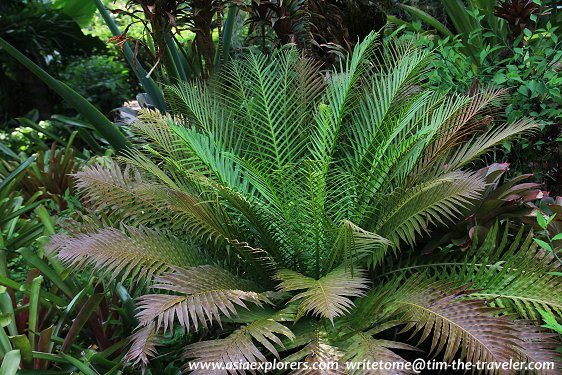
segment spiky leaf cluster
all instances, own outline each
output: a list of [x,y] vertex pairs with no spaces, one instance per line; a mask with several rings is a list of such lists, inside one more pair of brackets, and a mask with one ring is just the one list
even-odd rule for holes
[[[86,207],[107,219],[97,228],[57,237],[51,244],[67,264],[77,267],[92,266],[94,270],[135,281],[144,280],[149,288],[139,300],[139,328],[126,359],[146,366],[155,354],[159,336],[176,329],[205,334],[206,340],[187,345],[185,361],[261,361],[283,356],[283,349],[293,353],[288,359],[312,362],[381,359],[396,362],[406,361],[396,352],[429,342],[429,353],[457,359],[505,361],[512,358],[549,357],[549,337],[488,305],[503,306],[525,318],[532,318],[539,307],[560,314],[560,303],[526,286],[553,270],[553,263],[535,255],[536,249],[518,243],[508,252],[493,253],[487,250],[452,254],[456,266],[440,266],[441,256],[403,257],[407,253],[415,253],[415,244],[435,226],[452,225],[472,209],[487,186],[483,175],[469,170],[472,163],[501,142],[536,128],[530,119],[504,125],[490,121],[490,107],[503,93],[489,90],[472,95],[452,96],[420,89],[419,81],[430,65],[432,54],[409,45],[377,45],[374,33],[365,39],[341,65],[327,74],[293,48],[285,48],[270,57],[252,53],[231,63],[215,81],[168,87],[168,97],[173,114],[145,111],[135,129],[143,142],[109,165],[89,167],[76,174]],[[547,277],[541,283],[560,292],[560,283]],[[406,340],[399,328],[411,332],[416,340],[406,344],[396,340]],[[446,275],[429,270],[441,267]]]

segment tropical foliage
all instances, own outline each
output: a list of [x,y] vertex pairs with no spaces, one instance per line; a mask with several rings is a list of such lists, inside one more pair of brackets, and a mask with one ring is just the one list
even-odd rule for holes
[[561,317],[559,263],[528,237],[494,225],[481,246],[476,243],[466,252],[452,246],[423,256],[418,245],[437,226],[452,226],[476,209],[487,188],[486,174],[472,170],[475,163],[500,144],[538,128],[533,120],[522,118],[510,124],[496,123],[489,114],[504,93],[491,89],[455,96],[420,88],[419,82],[431,65],[432,54],[409,43],[377,45],[377,35],[371,32],[337,68],[322,74],[317,63],[288,46],[269,57],[255,52],[229,63],[219,75],[206,83],[183,83],[166,89],[171,114],[145,110],[134,129],[141,141],[116,160],[86,167],[75,175],[88,216],[51,239],[49,246],[65,264],[80,269],[88,267],[107,280],[122,280],[138,293],[138,327],[125,360],[146,368],[161,346],[169,342],[185,348],[179,361],[187,371],[190,362],[253,362],[275,357],[296,361],[407,361],[409,351],[421,350],[449,361],[460,358],[471,361],[554,361],[552,337],[535,323],[542,312]]

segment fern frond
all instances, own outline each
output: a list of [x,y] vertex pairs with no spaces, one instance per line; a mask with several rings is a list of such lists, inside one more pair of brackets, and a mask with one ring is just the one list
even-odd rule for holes
[[172,330],[176,318],[182,327],[189,331],[191,325],[197,332],[199,325],[206,328],[215,321],[221,325],[221,314],[229,318],[237,314],[235,305],[246,308],[244,301],[251,302],[259,306],[265,303],[271,303],[267,293],[260,293],[255,291],[256,287],[250,282],[235,276],[220,268],[208,265],[188,268],[170,267],[174,272],[167,272],[154,278],[156,283],[151,286],[155,289],[174,292],[178,294],[150,294],[142,296],[139,301],[139,309],[138,317],[141,325],[148,325],[155,321],[157,332],[162,325],[165,333],[168,329]]
[[[295,338],[294,334],[288,328],[272,319],[261,319],[242,327],[235,331],[225,338],[212,340],[203,341],[189,345],[186,350],[184,356],[191,362],[223,364],[236,363],[248,364],[253,363],[266,362],[267,359],[257,346],[255,341],[260,344],[276,357],[279,358],[275,345],[282,348],[283,344],[278,336],[282,335],[291,340]],[[210,369],[199,369],[190,373],[205,375],[209,373]],[[230,374],[233,370],[229,371],[225,370],[216,370],[215,374]],[[188,363],[184,368],[189,369]]]
[[169,270],[171,266],[188,267],[206,263],[207,259],[194,244],[182,242],[176,238],[154,230],[125,227],[124,232],[110,227],[93,233],[83,233],[72,237],[59,234],[53,236],[48,246],[48,251],[58,251],[59,258],[66,264],[76,268],[83,268],[90,266],[103,277],[109,274],[111,279],[115,279],[119,276],[123,279],[130,277],[136,280],[150,280],[153,276]]
[[358,297],[363,295],[365,290],[368,286],[368,280],[364,277],[362,272],[358,271],[355,275],[344,269],[337,269],[332,271],[318,280],[304,276],[296,272],[288,270],[282,270],[277,272],[275,278],[282,282],[277,286],[278,290],[287,292],[300,290],[304,290],[293,297],[289,302],[300,301],[299,311],[299,316],[308,313],[330,319],[333,323],[333,319],[346,313],[353,307],[353,301],[348,297]]

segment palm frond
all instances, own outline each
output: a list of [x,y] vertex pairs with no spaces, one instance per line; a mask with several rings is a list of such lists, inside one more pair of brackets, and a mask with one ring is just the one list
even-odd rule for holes
[[332,269],[338,264],[343,264],[352,270],[355,264],[360,263],[362,259],[369,258],[378,263],[385,257],[387,248],[392,246],[392,242],[381,236],[363,229],[348,220],[342,220],[337,237],[329,254],[326,264],[326,270]]
[[171,266],[188,267],[207,263],[207,259],[194,244],[183,242],[176,238],[154,230],[125,227],[124,232],[113,228],[102,229],[92,233],[82,233],[74,237],[58,234],[53,236],[48,246],[49,251],[58,251],[59,258],[66,264],[76,268],[83,268],[91,265],[93,270],[102,276],[109,275],[113,280],[120,276],[124,279],[130,277],[136,280],[150,280],[154,276],[169,270]]
[[494,118],[490,115],[492,103],[502,100],[506,93],[504,89],[493,89],[489,88],[469,98],[468,104],[462,107],[462,110],[457,113],[441,128],[425,151],[416,168],[414,175],[419,175],[423,173],[427,173],[434,163],[447,153],[450,150],[461,144],[469,136],[490,122]]
[[455,252],[444,254],[425,255],[404,260],[393,269],[387,276],[409,278],[417,273],[425,272],[458,286],[470,284],[476,290],[468,297],[487,300],[489,306],[501,308],[506,313],[517,314],[520,318],[536,321],[541,321],[539,310],[543,310],[562,318],[562,301],[557,293],[551,292],[562,289],[562,280],[556,274],[560,267],[555,258],[539,250],[533,239],[534,235],[532,232],[525,236],[523,227],[513,238],[509,232],[509,225],[500,233],[501,227],[497,222],[490,230],[480,246],[474,246],[466,253]]
[[[254,341],[258,343],[279,359],[279,355],[275,347],[276,345],[282,348],[283,344],[278,336],[282,335],[292,340],[295,336],[288,328],[272,319],[261,319],[253,322],[238,329],[226,337],[221,339],[209,340],[192,344],[187,347],[184,355],[188,362],[184,369],[190,369],[189,363],[197,362],[202,363],[221,364],[225,366],[230,363],[236,363],[249,364],[254,363],[265,362],[268,360]],[[207,374],[211,372],[214,374],[231,374],[233,370],[219,369],[212,371],[208,369],[196,369],[190,374]]]
[[432,334],[431,353],[443,353],[444,360],[450,362],[459,354],[465,360],[474,363],[478,361],[500,363],[519,358],[518,348],[521,344],[518,334],[517,326],[507,317],[500,317],[494,316],[494,309],[487,306],[484,300],[466,299],[462,298],[472,292],[464,288],[451,289],[451,286],[440,282],[427,283],[417,276],[397,291],[396,306],[401,318],[406,324],[404,331],[413,330],[414,334],[420,333],[420,344]]
[[104,165],[98,164],[85,168],[76,174],[76,186],[80,191],[82,200],[95,210],[105,210],[110,212],[114,216],[124,219],[134,220],[141,223],[150,218],[150,212],[154,215],[160,211],[160,207],[145,197],[140,195],[136,189],[149,183],[142,179],[141,175],[137,169],[130,166],[121,169],[118,164],[113,161],[110,161]]
[[377,33],[372,32],[361,42],[357,44],[352,54],[345,62],[340,65],[340,72],[332,75],[325,91],[323,102],[319,107],[315,115],[315,126],[312,131],[309,148],[313,159],[323,163],[329,163],[336,148],[336,144],[341,134],[342,123],[349,110],[353,107],[357,94],[354,90],[362,74],[365,70],[377,47]]
[[364,295],[363,291],[368,287],[368,280],[364,277],[362,271],[357,271],[355,275],[344,269],[336,269],[317,280],[289,270],[282,270],[277,272],[275,279],[282,281],[278,286],[278,290],[287,292],[301,290],[306,290],[295,295],[289,302],[300,301],[298,317],[303,315],[309,313],[329,319],[333,322],[333,319],[346,313],[353,307],[353,301],[348,297],[358,297]]
[[395,364],[392,370],[360,368],[350,370],[348,374],[355,375],[366,375],[370,374],[385,375],[398,375],[414,373],[412,371],[398,370],[401,368],[406,368],[405,364],[407,361],[391,350],[393,349],[419,351],[419,349],[403,343],[399,342],[377,339],[366,333],[361,332],[352,337],[351,343],[347,348],[345,353],[340,361],[345,363],[349,362],[359,364],[369,361],[371,363],[379,362]]
[[245,158],[258,158],[268,165],[268,170],[280,169],[301,159],[306,151],[306,133],[302,131],[307,128],[311,114],[322,88],[322,80],[317,68],[310,60],[301,57],[295,49],[285,49],[278,53],[275,60],[271,61],[265,56],[252,53],[238,61],[233,61],[230,69],[225,70],[225,78],[233,87],[224,88],[223,97],[227,106],[239,116],[238,126],[242,126],[245,143],[244,154],[236,155]]
[[465,166],[487,152],[492,148],[512,138],[533,132],[538,129],[538,123],[532,119],[521,119],[511,124],[495,127],[476,137],[474,137],[468,141],[451,150],[451,154],[444,159],[445,169],[447,171],[455,170]]
[[283,359],[283,361],[290,362],[300,362],[306,365],[289,373],[291,375],[342,375],[346,374],[344,366],[341,362],[344,352],[336,346],[329,342],[327,333],[317,328],[310,337],[307,337],[307,343],[302,349]]
[[[561,368],[562,364],[559,353],[556,351],[560,344],[556,340],[554,335],[541,328],[527,322],[519,322],[518,327],[518,337],[522,342],[521,346],[519,350],[521,356],[521,360],[528,363],[540,363],[545,365],[545,369],[535,370],[535,373],[542,375],[552,374]],[[547,369],[546,365],[553,366]]]
[[158,346],[158,338],[156,334],[154,325],[150,324],[137,330],[131,338],[132,344],[124,358],[125,361],[132,362],[133,366],[147,367],[149,363],[149,359],[157,354],[156,346]]
[[182,327],[189,330],[192,326],[196,332],[200,325],[206,328],[215,321],[221,325],[221,314],[229,318],[236,315],[236,306],[246,308],[244,301],[251,302],[260,306],[264,303],[271,303],[267,293],[256,292],[257,287],[250,282],[235,276],[221,268],[207,265],[184,269],[171,266],[172,272],[167,272],[155,278],[155,283],[152,287],[159,290],[170,291],[177,294],[148,294],[141,297],[139,301],[139,309],[138,317],[141,325],[148,325],[155,321],[157,332],[162,325],[165,332],[173,328],[176,318]]
[[384,198],[377,216],[364,227],[392,241],[397,246],[401,240],[412,246],[416,237],[429,230],[429,226],[436,222],[440,223],[451,222],[461,213],[461,209],[471,205],[471,199],[476,199],[485,187],[485,181],[482,177],[472,173],[464,172],[453,172],[405,190],[395,192],[391,195]]

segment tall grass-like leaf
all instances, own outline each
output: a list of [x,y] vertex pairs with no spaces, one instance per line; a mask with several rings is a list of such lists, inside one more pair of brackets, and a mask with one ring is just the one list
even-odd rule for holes
[[130,146],[130,143],[114,123],[113,123],[106,117],[93,105],[67,85],[51,76],[12,46],[2,38],[0,38],[0,47],[6,51],[11,56],[27,68],[66,101],[92,124],[95,128],[117,151],[121,151]]
[[18,371],[20,364],[21,359],[20,350],[12,350],[7,353],[2,361],[0,368],[0,372],[4,375],[16,375]]
[[415,7],[404,4],[400,4],[400,8],[401,8],[412,16],[420,19],[421,21],[434,28],[443,35],[447,37],[447,36],[453,38],[454,34],[444,25],[432,16],[426,12],[422,11],[422,10]]

